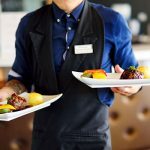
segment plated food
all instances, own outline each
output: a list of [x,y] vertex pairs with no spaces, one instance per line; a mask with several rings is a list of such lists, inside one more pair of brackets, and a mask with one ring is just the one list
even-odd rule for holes
[[5,113],[12,112],[10,111],[16,110],[14,106],[13,108],[13,106],[8,104],[3,104],[5,105],[0,105],[0,114]]
[[121,75],[120,79],[143,79],[144,77],[144,73],[139,70],[133,66],[131,66],[127,69],[125,69]]
[[27,108],[40,104],[44,102],[43,97],[41,94],[33,92],[34,93],[29,93],[27,98],[25,98],[16,94],[17,93],[13,93],[7,100],[7,104],[4,104],[0,105],[0,113],[3,114],[1,113],[6,113],[16,111],[22,110],[26,108]]
[[86,77],[82,77],[83,73],[83,72],[72,71],[73,76],[81,82],[92,88],[105,88],[116,87],[133,86],[150,86],[150,78],[148,79],[120,79],[121,73],[107,73],[107,79],[97,79]]
[[26,108],[26,107],[28,104],[27,100],[24,98],[20,96],[19,96],[15,93],[13,93],[7,100],[7,104],[9,104],[15,108],[15,110],[21,110],[25,108]]
[[[0,102],[0,121],[10,121],[23,116],[45,108],[50,106],[51,104],[60,99],[60,98],[63,94],[49,95],[42,95],[38,93],[29,93],[25,92],[19,95],[14,94],[10,96],[10,100],[12,104],[13,105],[8,104],[8,100],[5,102]],[[11,99],[13,96],[13,100]]]
[[86,77],[98,79],[107,79],[107,75],[105,71],[106,70],[100,69],[96,69],[94,70],[85,70],[81,76],[82,77]]
[[[150,79],[150,67],[146,66],[140,66],[136,68],[135,66],[130,66],[130,67],[124,70],[121,74],[119,79]],[[96,79],[112,79],[109,76],[110,73],[106,73],[106,71],[102,69],[96,69],[92,70],[85,70],[81,75],[81,77],[84,77]]]

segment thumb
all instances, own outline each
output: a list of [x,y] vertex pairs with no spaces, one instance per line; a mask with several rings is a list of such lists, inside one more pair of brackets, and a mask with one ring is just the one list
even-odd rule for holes
[[118,65],[115,66],[115,71],[118,73],[122,73],[124,70]]

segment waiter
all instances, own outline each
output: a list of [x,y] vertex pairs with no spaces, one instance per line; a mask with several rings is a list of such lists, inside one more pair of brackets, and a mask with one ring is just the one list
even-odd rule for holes
[[108,121],[108,107],[113,103],[113,91],[127,96],[129,96],[139,91],[140,87],[134,87],[95,89],[90,88],[74,78],[71,73],[72,70],[81,72],[87,69],[103,68],[106,72],[110,72],[113,65],[115,68],[116,72],[120,72],[132,65],[137,66],[138,64],[133,54],[131,46],[131,34],[126,23],[121,15],[108,8],[104,7],[103,5],[90,3],[85,0],[53,0],[52,4],[48,6],[45,6],[29,14],[22,18],[16,33],[16,58],[11,70],[9,73],[9,79],[5,87],[1,89],[0,94],[1,98],[4,99],[14,92],[20,94],[26,90],[31,91],[31,89],[41,94],[48,95],[63,93],[63,97],[48,108],[35,112],[33,133],[32,150],[110,150],[111,146]]

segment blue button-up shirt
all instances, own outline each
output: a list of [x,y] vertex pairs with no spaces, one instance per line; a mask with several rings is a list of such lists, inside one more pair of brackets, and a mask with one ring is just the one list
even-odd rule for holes
[[[137,66],[138,64],[135,58],[132,50],[131,41],[132,35],[124,18],[119,14],[110,9],[99,4],[91,4],[94,8],[102,18],[104,23],[105,31],[105,43],[102,62],[102,68],[107,72],[111,72],[111,68],[117,64],[119,64],[123,69],[127,68],[132,65],[133,66]],[[52,4],[54,21],[53,24],[53,43],[54,57],[56,72],[58,73],[67,53],[65,53],[69,48],[70,44],[72,41],[75,33],[77,29],[84,4],[83,2],[76,8],[75,8],[71,14],[67,14],[62,10],[58,8],[55,4]],[[21,81],[28,87],[30,87],[32,83],[32,79],[30,79],[32,70],[30,70],[26,62],[24,55],[24,50],[25,42],[23,34],[24,34],[24,30],[27,24],[30,17],[30,13],[22,19],[17,30],[16,35],[16,58],[11,70],[9,74],[9,79],[17,79]],[[114,95],[110,88],[103,88],[101,89],[97,89],[100,102],[104,104],[109,106],[113,103]]]
[[59,72],[62,64],[65,58],[66,53],[67,55],[67,50],[69,50],[69,47],[72,41],[76,31],[79,23],[80,17],[81,12],[84,5],[84,2],[83,2],[69,14],[66,13],[62,10],[57,7],[54,3],[52,4],[53,12],[53,21],[54,19],[53,28],[53,39],[52,37],[53,42],[54,58],[55,64],[55,68],[57,73]]

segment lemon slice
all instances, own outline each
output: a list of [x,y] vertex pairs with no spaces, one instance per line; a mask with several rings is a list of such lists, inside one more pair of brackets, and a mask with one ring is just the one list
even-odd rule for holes
[[93,74],[93,78],[98,79],[106,79],[108,77],[103,73],[96,72],[94,73]]
[[8,104],[4,104],[6,105],[2,105],[1,104],[0,109],[6,109],[15,110],[15,109],[12,105]]
[[40,104],[44,102],[43,97],[41,94],[34,92],[30,93],[29,92],[29,97],[28,102],[30,106],[34,106]]
[[140,66],[137,68],[139,72],[140,70],[143,74],[144,72],[144,78],[146,79],[150,78],[150,66]]

